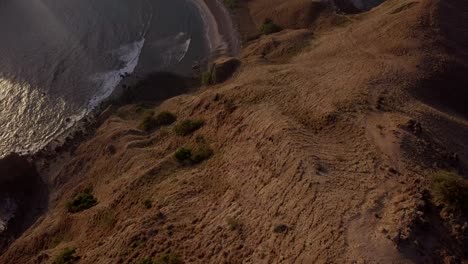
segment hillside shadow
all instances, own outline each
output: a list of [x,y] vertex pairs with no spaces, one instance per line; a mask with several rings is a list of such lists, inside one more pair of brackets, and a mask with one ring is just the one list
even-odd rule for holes
[[110,104],[118,106],[136,103],[151,103],[160,102],[187,92],[199,82],[195,79],[182,76],[168,72],[154,72],[148,74],[133,84],[127,85],[124,84],[118,87],[103,105],[104,107]]
[[0,234],[0,254],[4,252],[13,241],[32,225],[34,224],[47,207],[48,197],[48,189],[44,181],[41,179],[34,166],[23,157],[16,154],[11,154],[0,160],[0,218],[6,222],[5,229]]

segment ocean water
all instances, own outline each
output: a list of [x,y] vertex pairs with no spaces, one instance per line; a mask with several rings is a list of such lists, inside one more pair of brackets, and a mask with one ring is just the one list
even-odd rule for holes
[[206,32],[206,22],[200,14],[199,0],[4,0],[0,0],[0,157],[10,152],[26,152],[35,151],[69,129],[102,101],[109,96],[121,80],[121,75],[134,72],[140,74],[158,71],[170,71],[189,76],[194,62],[206,58],[213,50],[213,44],[207,41]]

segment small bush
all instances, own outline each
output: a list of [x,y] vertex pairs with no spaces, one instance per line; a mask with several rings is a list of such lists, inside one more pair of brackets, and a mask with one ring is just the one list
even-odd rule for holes
[[180,148],[175,152],[174,156],[179,162],[183,162],[191,159],[192,155],[192,153],[190,149],[184,148]]
[[65,248],[55,259],[53,263],[54,264],[68,264],[75,263],[78,259],[79,261],[79,257],[75,255],[76,253],[76,249],[74,248]]
[[193,133],[194,132],[199,129],[204,125],[204,122],[201,120],[186,120],[176,125],[174,128],[175,133],[179,136],[186,136]]
[[273,229],[273,232],[276,233],[286,233],[289,229],[287,225],[281,224],[276,225]]
[[152,201],[148,199],[144,201],[143,204],[146,209],[148,209],[152,208]]
[[163,111],[158,114],[155,119],[155,122],[157,126],[166,126],[170,125],[176,121],[176,116],[170,112],[166,111]]
[[154,112],[150,111],[145,114],[139,126],[140,129],[147,132],[155,129],[162,126],[166,126],[170,125],[176,121],[176,116],[170,112],[164,111],[160,113],[155,117],[154,116]]
[[444,204],[449,208],[467,210],[468,208],[468,182],[455,172],[444,171],[440,171],[432,176],[430,188],[435,200]]
[[97,199],[93,196],[91,192],[92,191],[91,189],[87,189],[82,193],[78,194],[72,201],[67,204],[68,211],[72,213],[76,213],[90,208],[96,205],[97,203]]
[[201,83],[203,86],[207,86],[213,84],[213,80],[211,72],[207,71],[208,72],[203,72],[201,76]]
[[148,131],[152,130],[155,126],[154,112],[152,111],[147,111],[143,116],[142,120],[138,128],[144,131]]
[[262,33],[262,34],[266,35],[274,33],[281,31],[281,27],[280,27],[274,23],[271,19],[266,19],[262,25],[260,29],[260,30]]
[[200,146],[194,151],[192,159],[191,159],[193,163],[197,164],[202,162],[210,158],[213,154],[213,150],[206,144],[200,144]]

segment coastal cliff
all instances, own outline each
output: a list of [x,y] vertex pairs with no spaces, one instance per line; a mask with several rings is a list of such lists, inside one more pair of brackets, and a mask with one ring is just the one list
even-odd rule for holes
[[[117,109],[71,151],[66,149],[38,171],[50,190],[48,210],[0,255],[0,263],[53,263],[61,260],[80,263],[461,263],[467,260],[467,215],[468,113],[466,109],[468,57],[467,6],[463,0],[444,1],[438,0],[388,0],[367,12],[336,13],[340,6],[306,1],[279,1],[254,0],[236,2],[231,11],[244,44],[232,77],[222,83],[213,82],[211,74],[204,79],[204,86],[159,102],[125,105]],[[278,26],[275,32],[262,32],[267,22]]]

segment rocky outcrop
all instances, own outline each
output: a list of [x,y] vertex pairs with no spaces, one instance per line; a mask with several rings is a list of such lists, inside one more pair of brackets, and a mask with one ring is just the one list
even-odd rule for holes
[[240,60],[236,58],[232,57],[224,57],[219,59],[214,62],[211,68],[211,83],[214,84],[221,83],[225,81],[231,77],[241,64]]

